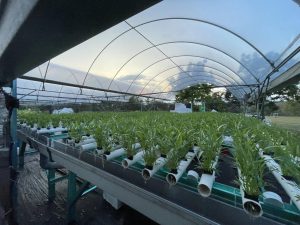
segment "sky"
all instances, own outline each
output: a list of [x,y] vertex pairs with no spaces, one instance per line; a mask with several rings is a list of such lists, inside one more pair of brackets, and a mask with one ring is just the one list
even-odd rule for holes
[[[192,81],[188,84],[211,81],[219,84],[221,75],[226,81],[220,82],[225,84],[229,81],[234,84],[254,83],[261,80],[271,69],[270,65],[253,47],[257,48],[261,53],[277,64],[292,51],[300,45],[300,7],[293,0],[209,0],[165,0],[97,35],[77,46],[52,59],[48,71],[50,79],[83,83],[84,79],[86,85],[112,90],[120,90],[133,93],[148,93],[152,91],[173,90],[177,89],[171,82],[184,76]],[[38,76],[45,73],[47,61],[44,64],[26,74],[30,76]],[[191,65],[202,65],[202,69],[186,72],[187,67],[191,68]],[[284,56],[280,54],[294,41]],[[300,58],[299,54],[294,58],[294,62],[298,62]],[[136,30],[130,30],[130,26],[136,26]],[[64,67],[63,72],[57,65]],[[85,78],[88,70],[90,74]],[[109,44],[115,37],[116,40]],[[212,79],[206,79],[208,75]]]

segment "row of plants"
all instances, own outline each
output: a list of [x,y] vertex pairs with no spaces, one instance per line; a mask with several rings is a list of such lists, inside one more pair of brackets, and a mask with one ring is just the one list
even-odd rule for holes
[[[265,170],[265,162],[260,156],[260,148],[265,154],[269,154],[280,164],[283,175],[292,177],[299,185],[300,177],[300,167],[298,159],[300,158],[299,145],[299,138],[294,134],[273,126],[268,126],[253,118],[247,118],[241,115],[222,113],[204,113],[178,114],[150,112],[144,113],[137,112],[127,113],[88,113],[53,115],[20,111],[19,115],[20,123],[26,122],[27,126],[64,126],[68,128],[70,137],[79,143],[83,136],[90,135],[96,140],[98,149],[102,149],[107,156],[121,145],[128,159],[132,160],[137,153],[143,157],[146,168],[150,171],[158,164],[165,167],[172,174],[177,174],[177,169],[181,168],[191,152],[196,153],[192,157],[198,157],[198,167],[202,170],[202,174],[214,176],[217,170],[217,165],[224,136],[232,136],[234,151],[232,152],[238,173],[236,179],[241,188],[241,192],[245,193],[245,197],[257,201],[258,196],[262,193],[265,184],[263,179]],[[259,210],[255,204],[244,205],[254,214]],[[208,190],[207,197],[211,192]]]
[[[203,113],[201,114],[182,114],[156,113],[86,113],[54,115],[24,111],[19,111],[19,118],[20,122],[26,121],[31,127],[36,123],[38,127],[57,126],[64,126],[68,128],[70,137],[79,142],[82,136],[92,134],[97,142],[98,148],[102,148],[108,152],[112,151],[115,144],[120,144],[126,148],[128,157],[132,157],[135,152],[134,143],[140,142],[143,147],[147,152],[144,157],[147,164],[152,165],[155,160],[155,155],[160,155],[166,156],[169,152],[169,157],[172,158],[167,164],[169,168],[176,167],[181,158],[183,158],[189,149],[196,145],[200,146],[203,151],[201,162],[201,169],[209,173],[213,173],[212,162],[219,153],[221,142],[222,144],[222,135],[232,135],[237,143],[246,136],[249,140],[258,145],[266,152],[274,155],[275,159],[279,161],[284,174],[299,178],[299,172],[293,169],[289,164],[294,162],[293,158],[300,157],[299,140],[297,136],[291,133],[276,127],[269,127],[252,118],[246,118],[240,115]],[[240,146],[244,149],[253,147],[250,146]]]

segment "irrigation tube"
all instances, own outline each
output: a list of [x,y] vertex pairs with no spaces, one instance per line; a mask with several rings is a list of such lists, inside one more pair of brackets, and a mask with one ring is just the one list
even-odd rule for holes
[[194,145],[193,148],[193,149],[195,152],[200,150],[200,147]]
[[194,151],[192,152],[188,152],[185,157],[187,159],[185,160],[181,160],[178,167],[177,168],[177,173],[168,173],[166,177],[167,182],[171,185],[175,185],[179,180],[182,175],[196,155],[198,151]]
[[[123,148],[119,148],[113,151],[108,154],[104,154],[103,157],[104,159],[108,161],[123,155],[124,153],[125,155],[125,149]],[[136,149],[140,148],[142,146],[138,143],[135,143],[133,147]]]
[[30,128],[31,132],[33,132],[37,131],[37,127],[35,126],[32,128]]
[[142,171],[142,175],[144,179],[144,180],[148,180],[161,168],[166,164],[167,160],[167,158],[163,157],[159,157],[154,163],[153,167],[152,169],[144,168]]
[[144,152],[142,149],[141,151],[134,155],[132,160],[131,160],[127,158],[122,161],[122,164],[123,168],[127,169],[127,168],[143,158]]
[[68,139],[67,138],[66,143],[71,145],[76,148],[81,148],[82,145],[86,145],[87,144],[96,142],[96,140],[92,137],[84,139],[77,143],[76,144],[74,139]]
[[125,149],[124,148],[121,148],[117,149],[113,151],[108,154],[104,154],[103,157],[105,160],[109,161],[122,155],[125,153]]
[[97,147],[97,143],[95,142],[90,142],[92,143],[83,144],[80,146],[80,150],[82,151],[86,151],[96,149]]
[[237,168],[238,172],[239,180],[241,184],[240,187],[240,193],[241,193],[243,209],[249,214],[254,217],[260,217],[263,213],[262,207],[261,206],[259,202],[252,199],[250,199],[246,197],[245,196],[244,188],[242,180],[242,176],[241,172],[239,168]]
[[50,133],[60,132],[67,131],[67,128],[58,127],[56,128],[49,128],[51,129],[42,128],[39,130],[37,130],[37,134],[41,134]]
[[280,184],[291,199],[293,203],[294,203],[298,210],[300,210],[300,202],[299,198],[300,194],[300,189],[297,184],[293,181],[288,180],[286,179],[282,176],[282,172],[279,164],[275,162],[275,160],[271,157],[269,155],[265,155],[261,154],[261,156],[264,160],[267,166],[272,173],[273,175]]
[[25,124],[24,126],[23,124],[23,128],[26,132],[30,132],[32,128],[34,130],[32,131],[35,131],[35,127],[33,127],[33,128],[29,125]]
[[96,140],[93,138],[87,138],[89,139],[85,139],[79,142],[80,143],[75,143],[75,148],[80,147],[83,145],[86,145],[92,143],[96,143]]
[[198,184],[198,188],[197,188],[200,195],[204,197],[209,197],[211,193],[213,184],[215,180],[215,169],[218,162],[219,156],[216,156],[215,160],[214,161],[212,166],[213,170],[213,173],[211,174],[202,173],[200,180]]
[[199,175],[196,171],[192,170],[189,170],[187,174],[187,178],[190,180],[192,180],[196,182],[200,181],[199,180]]

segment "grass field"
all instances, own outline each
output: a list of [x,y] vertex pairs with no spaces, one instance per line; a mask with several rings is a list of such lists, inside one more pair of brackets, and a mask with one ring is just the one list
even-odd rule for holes
[[280,116],[276,117],[266,117],[272,121],[272,124],[275,124],[279,126],[280,127],[290,130],[295,131],[300,133],[300,117],[291,117]]

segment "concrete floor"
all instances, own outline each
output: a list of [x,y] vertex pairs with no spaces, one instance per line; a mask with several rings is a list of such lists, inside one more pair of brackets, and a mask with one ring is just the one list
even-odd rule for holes
[[[9,213],[14,220],[10,219],[8,224],[33,225],[55,225],[66,224],[65,220],[66,210],[67,180],[62,181],[56,184],[56,200],[50,204],[47,199],[47,193],[48,189],[47,184],[47,178],[46,171],[42,170],[39,165],[39,155],[33,154],[25,157],[25,165],[23,170],[19,171],[17,178],[17,196],[15,205],[15,211]],[[151,225],[155,225],[156,223],[124,204],[119,210],[115,210],[110,204],[103,200],[101,193],[95,191],[86,195],[79,200],[76,205],[77,215],[77,222],[72,224],[97,225],[132,225],[136,224]],[[8,203],[12,202],[10,195],[9,173],[1,173],[2,169],[0,169],[1,192],[0,201]],[[6,184],[6,188],[4,193],[2,188],[5,182]],[[5,207],[8,208],[13,207],[10,205]],[[4,212],[0,210],[0,214]],[[9,219],[7,215],[5,219]],[[0,225],[2,225],[1,220],[0,221]]]

